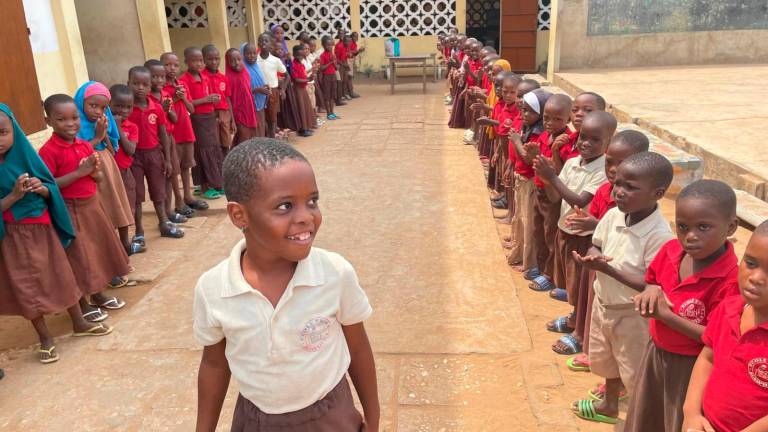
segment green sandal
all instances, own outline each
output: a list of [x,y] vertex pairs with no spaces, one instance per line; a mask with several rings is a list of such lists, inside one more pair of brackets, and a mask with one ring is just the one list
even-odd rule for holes
[[579,372],[590,372],[591,370],[590,366],[582,363],[581,362],[577,363],[576,361],[577,357],[572,357],[568,359],[567,358],[566,364],[568,368],[572,371]]
[[610,424],[616,424],[618,421],[618,417],[607,416],[597,413],[594,407],[594,401],[590,400],[579,400],[572,403],[571,409],[576,416],[586,420]]
[[202,197],[208,200],[213,200],[221,198],[221,194],[215,190],[213,189],[209,189],[204,193],[203,192]]

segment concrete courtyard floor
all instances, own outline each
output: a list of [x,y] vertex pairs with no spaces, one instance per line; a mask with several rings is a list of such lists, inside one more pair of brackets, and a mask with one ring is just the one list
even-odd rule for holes
[[[586,396],[586,390],[599,381],[595,376],[567,371],[565,359],[549,349],[558,336],[545,330],[545,321],[568,312],[567,305],[527,289],[527,282],[509,269],[498,239],[504,228],[493,220],[482,168],[473,147],[461,144],[461,131],[447,129],[447,110],[442,101],[443,84],[431,84],[427,95],[420,94],[420,85],[399,87],[394,97],[384,85],[358,86],[364,97],[337,111],[344,119],[324,125],[313,138],[291,141],[308,156],[318,175],[324,222],[316,245],[342,253],[354,264],[375,310],[366,324],[376,355],[384,431],[609,431],[623,428],[578,421],[568,410],[569,401]],[[0,430],[17,431],[188,431],[193,430],[196,410],[196,374],[201,352],[191,337],[192,290],[199,275],[225,257],[239,237],[223,213],[224,200],[218,200],[206,217],[190,221],[184,240],[148,238],[150,251],[134,259],[139,286],[116,291],[131,303],[107,321],[117,329],[109,337],[77,340],[66,335],[66,317],[51,318],[62,360],[46,367],[37,363],[33,351],[34,335],[22,319],[0,319],[0,365],[8,374],[0,383]],[[232,384],[218,429],[228,430],[237,390]],[[739,247],[747,234],[740,231]]]
[[616,113],[624,117],[621,121],[632,121],[673,144],[703,159],[705,163],[705,176],[722,180],[766,200],[766,183],[768,179],[768,153],[764,152],[765,139],[762,130],[768,119],[768,106],[762,102],[768,97],[768,89],[762,84],[768,80],[768,64],[744,65],[680,66],[624,69],[586,70],[563,71],[557,74],[553,83],[573,95],[581,91],[594,91],[605,97]]

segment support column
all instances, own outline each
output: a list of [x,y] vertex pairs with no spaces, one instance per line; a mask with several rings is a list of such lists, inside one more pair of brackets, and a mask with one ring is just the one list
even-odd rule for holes
[[456,27],[459,33],[466,33],[466,28],[467,0],[456,0]]
[[263,17],[263,12],[261,2],[260,0],[245,0],[245,12],[247,21],[248,37],[249,42],[256,44],[259,35],[264,32]]
[[60,47],[65,68],[64,72],[66,77],[67,89],[73,95],[79,86],[88,81],[88,72],[82,43],[74,0],[60,0],[51,2],[52,10],[57,28]]
[[550,26],[549,39],[549,44],[547,66],[547,79],[549,82],[553,82],[554,74],[559,71],[561,36],[561,30],[558,28],[559,14],[562,8],[562,0],[551,0]]
[[[226,2],[225,0],[206,0],[207,13],[208,19],[208,27],[210,34],[211,43],[217,47],[222,53],[230,48],[229,29],[228,24]],[[222,71],[226,62],[221,62]]]
[[136,6],[145,58],[159,58],[161,54],[172,50],[165,11],[165,6],[163,0],[136,0]]
[[350,23],[352,32],[360,32],[361,30],[360,0],[349,0],[350,6]]

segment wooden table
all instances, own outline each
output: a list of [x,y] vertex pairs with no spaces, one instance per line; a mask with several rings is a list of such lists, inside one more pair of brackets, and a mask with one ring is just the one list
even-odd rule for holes
[[436,68],[436,54],[432,53],[433,54],[426,54],[408,55],[396,57],[386,57],[389,59],[390,75],[390,80],[391,94],[394,94],[396,81],[396,72],[398,68],[422,68],[423,93],[426,93],[427,68],[428,64],[427,61],[431,59],[432,63],[431,66]]

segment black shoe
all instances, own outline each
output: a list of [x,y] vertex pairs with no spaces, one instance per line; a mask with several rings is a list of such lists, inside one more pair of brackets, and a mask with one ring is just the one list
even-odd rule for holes
[[496,201],[492,202],[491,206],[497,209],[505,209],[508,207],[508,203],[505,197],[503,199]]
[[0,379],[2,379],[3,378],[5,374],[3,369],[0,369]]

